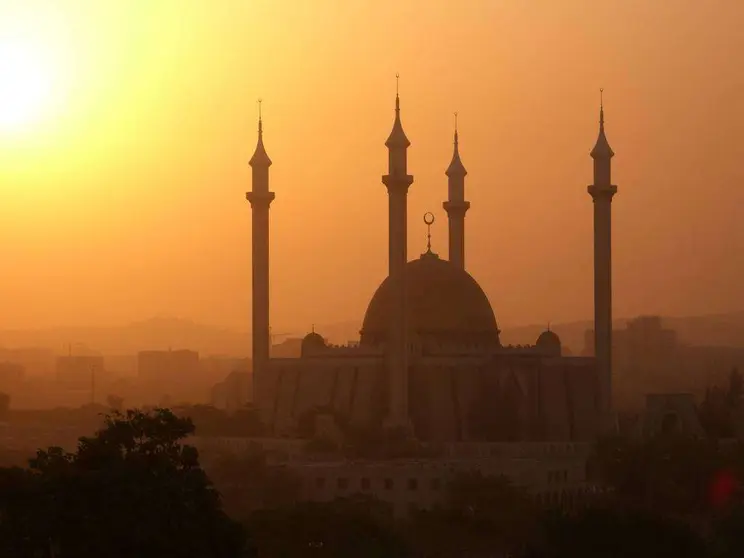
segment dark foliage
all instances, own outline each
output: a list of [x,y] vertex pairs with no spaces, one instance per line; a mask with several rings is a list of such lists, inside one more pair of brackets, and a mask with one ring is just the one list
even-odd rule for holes
[[328,503],[307,503],[288,508],[269,510],[256,513],[249,522],[251,538],[255,545],[254,552],[259,556],[300,558],[304,557],[363,558],[403,558],[411,555],[406,544],[393,525],[383,519],[384,513],[374,500],[352,498]]
[[524,558],[658,558],[662,557],[677,558],[700,558],[706,556],[706,542],[685,523],[640,511],[632,511],[610,508],[595,507],[586,509],[573,516],[555,512],[542,518],[539,531],[533,534],[524,553]]
[[730,374],[727,388],[712,386],[706,389],[705,396],[698,409],[699,420],[703,428],[711,438],[729,438],[736,434],[735,420],[740,420],[740,412],[742,408],[742,377],[737,368],[733,368]]
[[158,409],[148,414],[136,411],[106,416],[105,427],[91,437],[81,438],[76,453],[67,454],[57,447],[39,451],[28,469],[2,469],[0,476],[0,555],[17,557],[50,556],[57,558],[147,558],[151,557],[194,558],[235,558],[244,548],[243,530],[225,515],[221,508],[220,497],[199,465],[197,450],[179,442],[194,431],[192,423],[164,409]]

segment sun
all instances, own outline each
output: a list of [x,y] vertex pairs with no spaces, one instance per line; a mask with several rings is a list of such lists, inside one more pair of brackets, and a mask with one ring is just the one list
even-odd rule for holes
[[18,41],[7,42],[0,39],[0,129],[11,130],[27,127],[41,118],[50,104],[53,93],[53,70],[46,64],[41,52],[31,46]]

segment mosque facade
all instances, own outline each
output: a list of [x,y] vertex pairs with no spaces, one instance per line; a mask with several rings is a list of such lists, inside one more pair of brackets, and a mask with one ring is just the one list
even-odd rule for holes
[[594,438],[611,408],[610,329],[611,320],[610,255],[610,204],[617,187],[610,184],[610,160],[613,155],[604,133],[604,114],[600,109],[600,133],[593,151],[595,183],[588,190],[594,201],[595,287],[595,356],[563,356],[559,337],[548,329],[530,346],[503,346],[495,315],[486,293],[465,268],[465,216],[471,204],[464,199],[466,170],[460,158],[458,134],[455,127],[453,157],[447,170],[448,198],[443,204],[449,224],[449,261],[428,250],[410,261],[407,252],[407,193],[414,181],[407,168],[408,141],[401,122],[400,99],[396,94],[394,126],[386,142],[389,172],[381,178],[389,197],[389,272],[369,301],[358,343],[332,347],[314,330],[303,339],[301,358],[269,358],[269,207],[275,196],[269,189],[269,159],[263,143],[263,131],[260,116],[258,145],[252,158],[253,190],[246,195],[253,209],[253,400],[276,436],[295,436],[302,417],[319,408],[360,427],[404,429],[420,441],[442,442],[588,441]]

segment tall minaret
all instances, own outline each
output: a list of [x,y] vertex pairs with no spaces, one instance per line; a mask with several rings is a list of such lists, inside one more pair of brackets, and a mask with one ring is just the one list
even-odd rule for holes
[[389,199],[389,275],[392,283],[395,287],[394,298],[394,307],[387,351],[389,380],[388,385],[388,410],[387,425],[391,427],[408,427],[408,351],[407,328],[407,286],[406,275],[407,253],[407,197],[408,189],[414,178],[407,173],[407,151],[410,143],[403,130],[400,118],[400,102],[396,85],[395,118],[393,128],[385,144],[389,152],[389,164],[388,173],[382,177],[382,182],[387,188]]
[[264,390],[265,376],[269,359],[270,340],[269,321],[269,208],[276,195],[269,190],[269,168],[272,163],[264,148],[261,112],[259,99],[258,141],[255,151],[249,163],[252,168],[252,191],[246,193],[246,199],[250,202],[252,209],[252,347],[253,369],[253,401],[261,407],[266,401]]
[[599,134],[595,145],[590,155],[593,159],[594,183],[588,187],[588,192],[592,197],[594,204],[594,331],[595,354],[600,380],[600,408],[609,417],[612,410],[612,330],[611,247],[611,206],[613,197],[617,191],[617,187],[611,183],[611,160],[614,155],[605,135],[604,124],[603,104],[601,99],[600,111]]
[[454,150],[452,159],[445,173],[448,178],[448,200],[443,203],[443,207],[448,214],[449,226],[449,261],[459,268],[464,269],[465,243],[465,237],[464,222],[465,214],[470,207],[470,202],[464,200],[464,180],[467,172],[460,159],[458,142],[457,113],[455,114]]

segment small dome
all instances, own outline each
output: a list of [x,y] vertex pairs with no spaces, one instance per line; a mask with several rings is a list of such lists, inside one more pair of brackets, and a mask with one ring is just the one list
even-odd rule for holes
[[536,347],[547,354],[558,356],[560,356],[562,350],[561,341],[558,335],[554,332],[550,330],[546,330],[540,334],[536,342]]
[[313,331],[305,336],[302,341],[301,348],[301,355],[305,356],[310,353],[315,352],[326,347],[326,342],[324,338],[319,334]]
[[[408,262],[406,269],[408,320],[409,331],[421,339],[430,339],[436,341],[499,345],[499,331],[493,311],[486,295],[472,276],[462,269],[428,251],[418,259]],[[366,346],[385,342],[394,317],[395,301],[394,282],[388,277],[380,285],[371,300],[364,318],[360,342]]]

